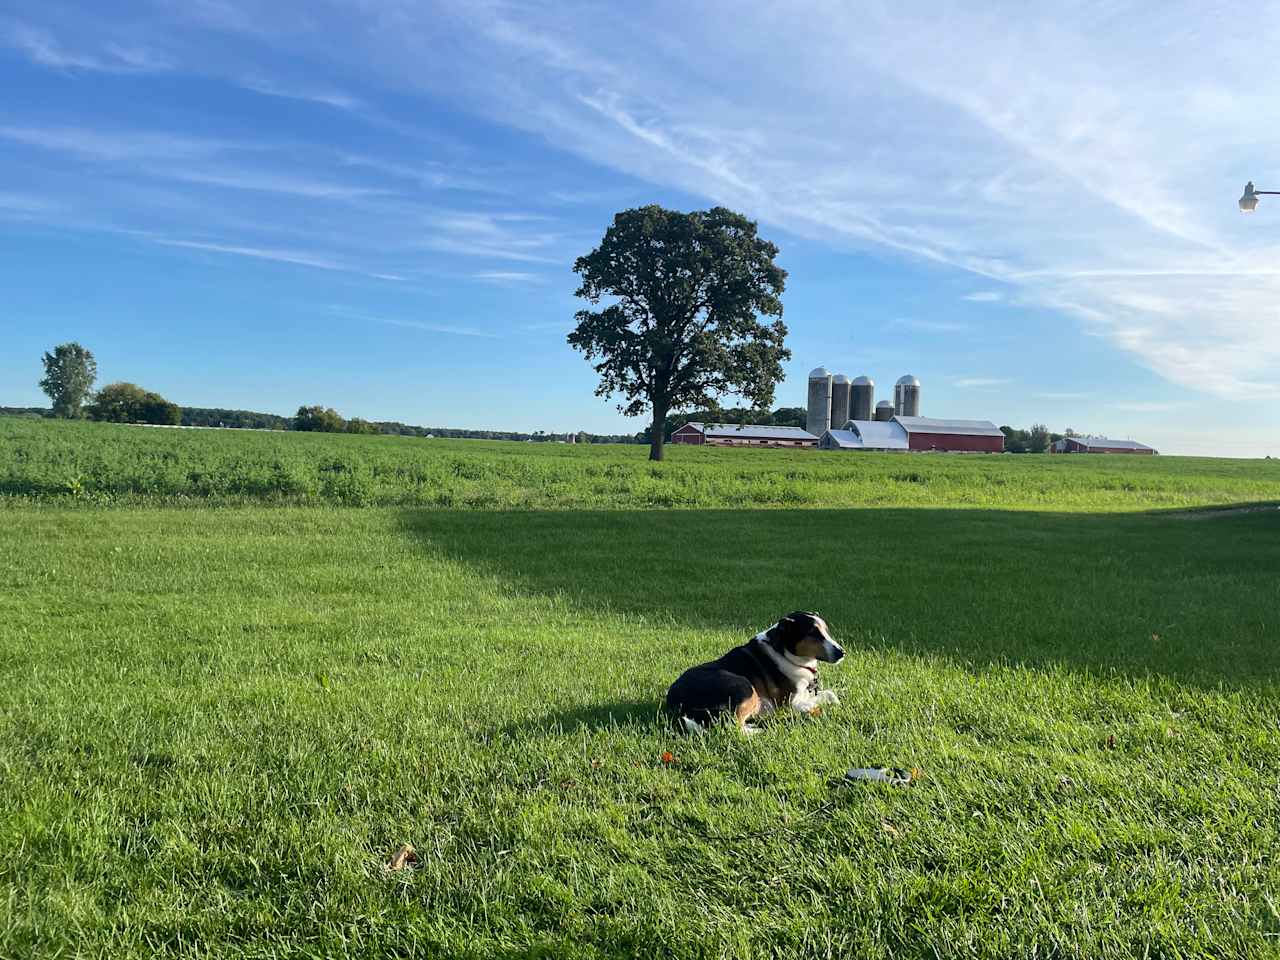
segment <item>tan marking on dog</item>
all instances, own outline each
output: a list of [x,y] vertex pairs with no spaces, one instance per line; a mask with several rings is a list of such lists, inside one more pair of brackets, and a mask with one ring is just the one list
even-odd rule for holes
[[750,697],[738,704],[734,711],[736,720],[740,727],[745,727],[746,723],[759,712],[761,705],[761,699],[758,693],[753,690]]

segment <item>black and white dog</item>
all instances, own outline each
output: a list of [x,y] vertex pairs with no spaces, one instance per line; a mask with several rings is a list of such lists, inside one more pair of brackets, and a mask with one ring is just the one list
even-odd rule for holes
[[699,732],[720,717],[732,716],[745,734],[758,731],[748,720],[788,707],[799,713],[811,713],[818,707],[839,702],[834,691],[818,689],[817,662],[836,663],[845,653],[830,635],[826,622],[815,613],[796,611],[718,659],[688,669],[670,686],[665,705],[677,726],[689,732]]

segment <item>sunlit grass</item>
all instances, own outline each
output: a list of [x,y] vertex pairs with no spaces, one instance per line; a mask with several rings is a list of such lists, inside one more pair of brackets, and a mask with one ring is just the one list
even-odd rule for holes
[[52,502],[96,505],[246,503],[417,506],[476,509],[578,509],[899,506],[950,506],[1109,511],[1280,500],[1280,462],[1161,457],[873,454],[669,447],[665,463],[650,464],[644,446],[589,446],[241,431],[167,430],[111,424],[56,422],[0,418],[0,502]]

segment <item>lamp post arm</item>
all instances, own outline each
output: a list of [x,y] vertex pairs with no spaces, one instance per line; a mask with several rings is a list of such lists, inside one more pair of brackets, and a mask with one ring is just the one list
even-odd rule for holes
[[1256,190],[1252,192],[1256,195],[1280,195],[1280,191],[1272,191]]

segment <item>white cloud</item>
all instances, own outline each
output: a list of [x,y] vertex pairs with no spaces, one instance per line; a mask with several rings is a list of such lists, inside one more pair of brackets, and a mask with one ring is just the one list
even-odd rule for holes
[[48,30],[22,23],[11,23],[6,27],[0,27],[0,38],[10,46],[22,51],[34,64],[59,70],[119,73],[145,73],[165,71],[173,68],[172,62],[160,53],[138,46],[125,46],[115,43],[107,43],[99,53],[91,53],[69,50]]
[[512,271],[486,271],[473,274],[473,278],[482,281],[501,284],[534,283],[542,283],[542,278],[537,274],[528,272]]
[[330,255],[302,250],[255,247],[211,241],[200,241],[139,234],[142,238],[163,246],[191,249],[298,265],[325,270],[359,274],[379,279],[395,281],[403,279],[397,275],[371,272],[358,268]]
[[489,339],[500,339],[500,334],[474,327],[450,325],[424,321],[372,316],[335,307],[333,312],[351,319],[402,327],[432,333]]
[[959,388],[986,388],[1004,385],[1013,382],[1010,378],[971,377],[965,377],[952,380],[952,384]]
[[1004,299],[1003,294],[998,291],[977,291],[961,297],[964,300],[974,302],[998,302]]
[[315,103],[346,111],[355,111],[364,107],[363,101],[356,97],[337,90],[282,84],[264,77],[250,76],[240,79],[239,84],[246,89],[269,96]]

